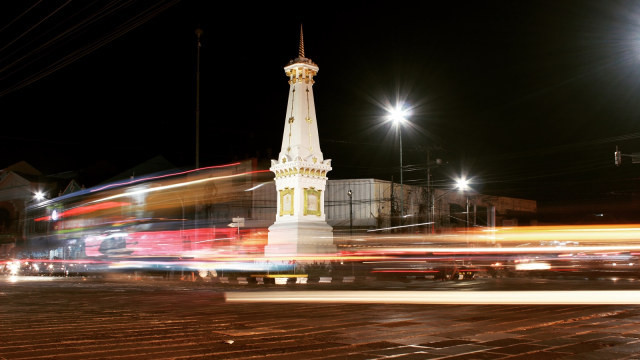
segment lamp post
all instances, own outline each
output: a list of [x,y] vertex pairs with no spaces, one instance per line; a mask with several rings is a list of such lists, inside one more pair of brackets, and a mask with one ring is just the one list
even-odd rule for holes
[[[465,237],[467,245],[468,247],[469,245],[469,231],[468,233],[469,227],[469,197],[468,193],[465,193],[466,209],[465,213],[466,217],[465,228]],[[469,188],[468,184],[468,180],[463,177],[457,180],[457,186],[460,191],[464,193]]]
[[[435,231],[435,224],[436,220],[435,211],[435,203],[442,198],[451,192],[455,190],[462,192],[469,189],[469,183],[467,179],[462,177],[457,179],[454,187],[446,191],[438,196],[439,197],[433,196],[431,198],[431,230],[433,234]],[[469,221],[468,214],[469,213],[468,208],[469,208],[468,195],[466,199],[467,201],[466,205],[467,211],[466,209],[467,217],[467,225]]]
[[[468,180],[466,178],[462,177],[456,181],[456,186],[460,191],[464,193],[469,188],[468,184]],[[468,231],[469,223],[469,198],[468,194],[464,194],[466,195],[465,201],[466,199],[466,212],[465,210],[466,218],[466,225],[465,227]]]
[[349,230],[350,228],[350,237],[352,234],[353,219],[352,204],[352,191],[350,188],[347,193],[349,198],[349,209],[350,225]]
[[203,32],[202,28],[198,28],[194,31],[197,37],[197,50],[196,73],[196,108],[195,112],[196,130],[196,150],[195,169],[199,168],[199,157],[200,137],[199,133],[200,121],[200,73],[200,55],[201,43],[200,39]]
[[466,229],[468,232],[469,224],[469,220],[470,222],[469,215],[469,197],[467,193],[466,198]]
[[400,224],[401,226],[403,221],[404,215],[404,210],[403,201],[404,197],[403,186],[403,167],[402,134],[402,123],[406,121],[407,111],[403,109],[400,104],[393,109],[389,113],[389,118],[397,127],[399,138],[399,144],[400,166],[400,186],[401,184],[400,193]]
[[403,159],[402,152],[403,154],[402,139],[401,122],[400,124],[401,119],[395,120],[398,128],[399,140],[399,146],[400,168],[400,204],[400,225],[403,225],[404,215],[404,209],[403,202],[404,198],[403,183]]

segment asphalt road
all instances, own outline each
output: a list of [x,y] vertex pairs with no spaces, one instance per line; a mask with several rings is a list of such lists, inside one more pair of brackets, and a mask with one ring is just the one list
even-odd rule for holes
[[276,301],[229,301],[234,296],[245,294],[266,297],[287,292],[374,291],[393,297],[398,291],[425,294],[455,292],[464,297],[475,292],[532,290],[541,291],[573,290],[630,291],[638,288],[639,280],[523,279],[482,279],[455,282],[421,281],[366,284],[286,285],[243,286],[205,282],[169,281],[128,278],[75,278],[23,277],[16,280],[6,276],[0,279],[0,359],[326,359],[640,359],[640,306],[634,304],[614,305],[557,305],[401,304],[387,303],[384,299],[373,302],[344,302],[336,295],[335,302]]

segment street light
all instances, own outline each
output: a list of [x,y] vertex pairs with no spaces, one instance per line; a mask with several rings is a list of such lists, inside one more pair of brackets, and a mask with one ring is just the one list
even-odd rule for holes
[[[469,183],[467,179],[463,177],[461,178],[456,180],[457,188],[462,192],[469,189]],[[466,218],[466,229],[468,229],[469,225],[469,198],[467,193],[466,196],[466,212],[465,210]]]
[[[455,186],[446,191],[436,198],[435,196],[431,196],[431,232],[434,233],[435,231],[435,224],[436,220],[435,213],[435,202],[448,194],[453,191],[456,190],[463,192],[469,189],[469,182],[464,176],[455,180]],[[469,221],[468,216],[469,211],[468,206],[469,208],[468,195],[467,197],[466,211],[467,215],[467,225]]]
[[[469,183],[467,179],[463,177],[464,178],[461,178],[456,181],[457,185],[457,187],[460,191],[464,193],[465,191],[469,189]],[[465,228],[467,236],[468,236],[468,232],[470,222],[469,215],[469,196],[467,192],[465,195],[466,204],[466,208],[465,212],[466,216]],[[467,246],[468,244],[468,237],[467,238]]]
[[37,202],[43,201],[45,198],[45,194],[43,191],[39,190],[37,190],[34,194],[33,199]]
[[197,49],[196,72],[196,109],[195,113],[196,129],[196,150],[195,169],[199,168],[200,164],[199,156],[200,138],[200,79],[200,53],[202,44],[201,43],[201,37],[204,31],[200,28],[198,28],[194,31],[197,37]]
[[349,198],[349,203],[350,221],[350,236],[352,236],[353,215],[352,208],[352,191],[350,188],[347,193]]
[[464,191],[468,189],[469,189],[469,181],[465,178],[463,177],[456,180],[456,189],[461,190],[459,191]]
[[401,188],[400,203],[401,201],[400,208],[401,212],[400,221],[402,226],[402,221],[404,217],[403,210],[404,212],[403,201],[404,196],[403,187],[403,168],[402,145],[402,123],[407,121],[406,118],[409,114],[408,110],[403,109],[401,105],[397,105],[394,109],[389,110],[389,119],[397,126],[399,137],[400,171],[400,182]]

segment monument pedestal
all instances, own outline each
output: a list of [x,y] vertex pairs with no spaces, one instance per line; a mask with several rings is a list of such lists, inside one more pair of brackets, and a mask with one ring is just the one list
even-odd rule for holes
[[269,257],[286,256],[301,256],[332,255],[336,254],[337,248],[333,242],[333,228],[325,222],[277,222],[269,227],[268,239],[268,243],[265,247],[265,256]]

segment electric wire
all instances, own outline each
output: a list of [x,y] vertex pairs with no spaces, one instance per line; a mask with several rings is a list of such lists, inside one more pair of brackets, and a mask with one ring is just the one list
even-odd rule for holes
[[[0,91],[0,97],[8,94],[23,88],[71,64],[77,60],[91,53],[145,23],[152,19],[177,3],[181,0],[169,0],[171,1],[159,2],[130,18],[111,32],[99,39],[71,52],[40,70],[35,70],[32,74],[12,85]],[[81,25],[73,30],[75,31],[82,27]],[[45,19],[53,15],[50,13]],[[38,23],[42,23],[44,19]]]
[[0,29],[0,33],[7,29],[8,28],[20,19],[34,8],[39,4],[43,1],[42,0],[38,0],[31,6],[24,11],[24,12],[17,16]]

